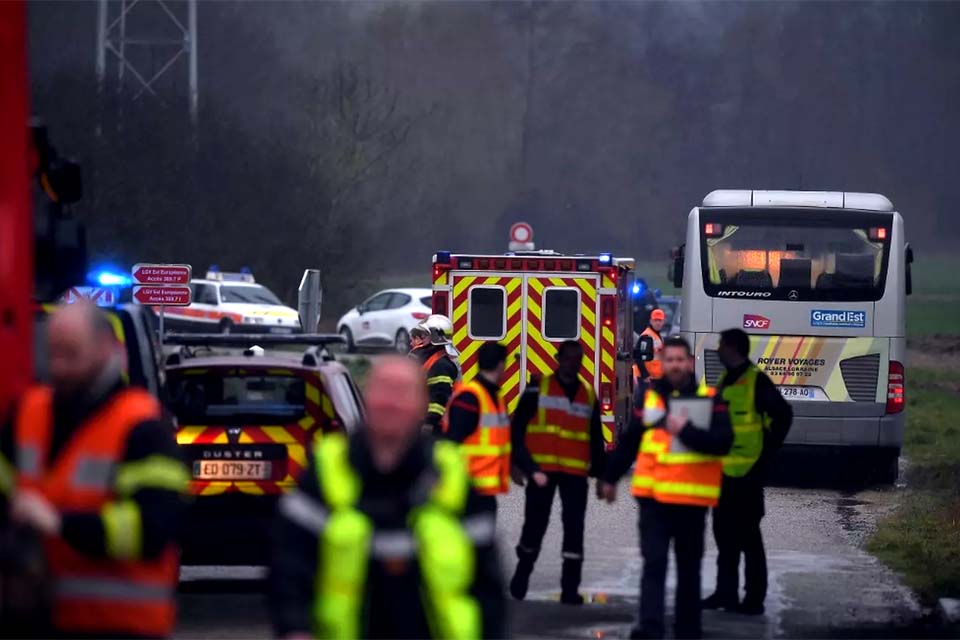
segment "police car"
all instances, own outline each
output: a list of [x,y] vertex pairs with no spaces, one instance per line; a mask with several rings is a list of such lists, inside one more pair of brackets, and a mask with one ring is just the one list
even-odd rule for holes
[[301,329],[298,312],[294,309],[284,305],[272,291],[255,281],[252,273],[245,269],[235,273],[221,271],[214,266],[210,268],[204,279],[191,280],[192,304],[186,307],[167,307],[164,312],[168,330],[180,331],[203,332],[217,331],[223,333],[299,333]]

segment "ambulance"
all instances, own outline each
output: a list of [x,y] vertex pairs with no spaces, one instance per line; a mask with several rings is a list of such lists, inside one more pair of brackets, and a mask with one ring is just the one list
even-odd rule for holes
[[578,340],[584,349],[582,376],[594,386],[601,404],[604,438],[610,446],[625,425],[632,405],[632,360],[633,348],[632,299],[635,261],[631,258],[618,258],[607,252],[591,255],[563,254],[547,250],[530,250],[491,255],[438,252],[433,256],[433,312],[449,316],[454,326],[453,346],[459,351],[463,379],[469,380],[478,374],[477,351],[482,343],[497,340],[509,348],[505,381],[502,387],[510,412],[514,410],[521,394],[530,380],[555,371],[557,346],[565,340]]

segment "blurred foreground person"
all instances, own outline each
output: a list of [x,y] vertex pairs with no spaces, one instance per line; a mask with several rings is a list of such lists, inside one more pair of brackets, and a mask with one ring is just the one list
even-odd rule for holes
[[505,611],[502,580],[495,547],[493,514],[480,508],[456,444],[421,435],[423,409],[427,402],[425,379],[409,358],[391,357],[379,361],[371,370],[365,387],[366,425],[352,436],[326,435],[315,446],[297,489],[281,499],[275,552],[270,581],[270,608],[276,632],[282,637],[359,638],[488,638],[505,636]]
[[[718,550],[717,569],[717,585],[714,593],[703,601],[703,607],[709,609],[721,608],[749,615],[763,615],[768,582],[767,565],[760,524],[765,512],[764,491],[765,472],[769,461],[785,440],[791,426],[793,415],[792,409],[770,378],[749,360],[750,338],[743,330],[734,328],[721,332],[718,355],[726,370],[719,381],[718,392],[728,404],[735,437],[731,450],[723,460],[722,490],[718,506],[713,511],[713,531]],[[744,558],[745,596],[741,603],[739,596],[739,567],[741,553]]]
[[632,490],[640,505],[640,546],[644,563],[641,583],[640,624],[631,632],[631,638],[662,638],[664,634],[665,583],[670,545],[673,540],[677,572],[675,619],[675,638],[699,638],[701,634],[700,572],[704,546],[704,531],[707,508],[716,506],[721,491],[722,456],[730,450],[733,438],[727,407],[712,389],[696,383],[689,344],[683,338],[667,338],[663,347],[663,377],[650,383],[643,393],[642,403],[637,404],[630,422],[608,463],[604,482],[598,491],[609,503],[615,500],[617,482],[635,460]]
[[6,513],[11,525],[41,538],[48,571],[49,619],[37,622],[32,632],[45,636],[130,637],[163,637],[172,634],[175,618],[175,592],[178,575],[178,553],[174,543],[184,504],[182,495],[189,478],[186,468],[180,461],[172,427],[162,420],[160,403],[145,391],[124,386],[121,373],[122,351],[108,317],[91,304],[77,304],[59,308],[50,318],[47,326],[50,386],[34,386],[20,399],[13,420],[0,434],[0,466],[13,476],[13,482],[3,483]]
[[602,478],[606,456],[599,406],[593,387],[581,376],[583,348],[579,341],[567,340],[558,347],[556,371],[536,384],[528,384],[513,417],[513,462],[526,477],[526,494],[522,532],[516,550],[518,561],[510,586],[511,596],[520,600],[525,598],[530,578],[549,522],[555,492],[559,491],[562,509],[563,540],[562,544],[561,603],[577,605],[584,603],[578,591],[582,574],[584,528],[588,494],[588,475]]

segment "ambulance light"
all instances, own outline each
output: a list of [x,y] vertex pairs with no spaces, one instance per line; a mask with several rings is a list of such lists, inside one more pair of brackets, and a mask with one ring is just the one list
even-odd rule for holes
[[606,327],[612,327],[614,323],[615,315],[614,299],[610,296],[605,296],[601,308],[602,312],[601,316],[603,325]]
[[642,296],[646,292],[647,288],[647,284],[644,279],[640,278],[633,283],[632,292],[635,297]]
[[447,251],[436,252],[435,259],[436,264],[450,264],[451,260],[451,252]]
[[601,383],[601,391],[600,395],[601,403],[602,412],[609,412],[613,410],[613,402],[612,385],[608,382]]
[[120,287],[132,285],[132,278],[128,275],[124,273],[115,272],[105,269],[103,270],[95,271],[88,274],[88,279],[91,283],[106,287]]
[[576,270],[579,272],[589,272],[593,270],[592,262],[589,260],[578,260],[576,264]]
[[600,253],[598,259],[600,265],[608,266],[612,264],[612,253]]
[[464,259],[462,258],[458,260],[458,268],[463,269],[472,269],[474,266],[472,259]]

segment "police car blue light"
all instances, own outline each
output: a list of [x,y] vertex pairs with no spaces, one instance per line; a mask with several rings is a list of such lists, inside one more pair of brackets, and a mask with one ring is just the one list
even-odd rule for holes
[[107,270],[93,271],[88,275],[88,279],[91,283],[106,287],[120,287],[132,285],[132,279],[128,274]]

